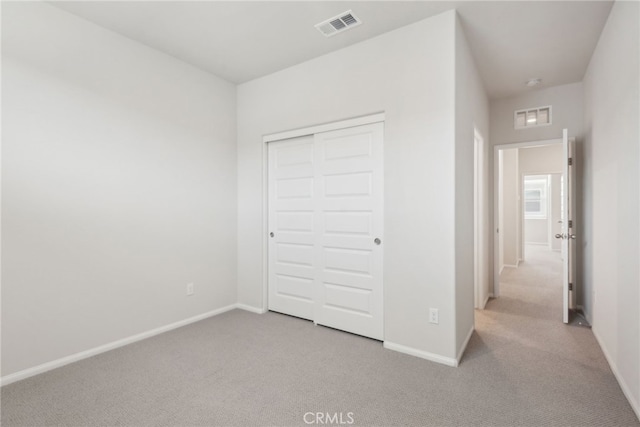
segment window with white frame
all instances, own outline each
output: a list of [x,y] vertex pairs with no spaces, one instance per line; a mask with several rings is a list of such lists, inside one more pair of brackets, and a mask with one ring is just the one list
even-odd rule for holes
[[548,175],[532,175],[524,177],[524,213],[525,219],[546,219],[547,216],[549,177]]

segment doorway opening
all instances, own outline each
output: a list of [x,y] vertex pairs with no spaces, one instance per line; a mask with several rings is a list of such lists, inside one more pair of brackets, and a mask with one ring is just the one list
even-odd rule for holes
[[566,129],[562,139],[494,146],[494,254],[492,291],[495,297],[503,297],[515,304],[513,308],[525,310],[534,306],[538,315],[549,315],[548,320],[557,319],[568,324],[570,310],[575,308],[574,276],[573,272],[575,239],[573,219],[574,209],[572,185],[573,141],[568,139]]
[[474,128],[474,239],[473,243],[474,249],[474,307],[477,309],[483,309],[490,297],[488,274],[488,256],[487,252],[488,242],[488,236],[487,205],[486,201],[488,197],[486,158],[486,152],[484,139],[478,130]]
[[528,259],[527,246],[540,246],[547,250],[561,255],[562,244],[555,236],[562,233],[563,213],[563,177],[561,172],[531,175],[523,172],[520,187],[522,191],[522,218],[519,219],[522,225],[521,250],[523,257],[520,261]]

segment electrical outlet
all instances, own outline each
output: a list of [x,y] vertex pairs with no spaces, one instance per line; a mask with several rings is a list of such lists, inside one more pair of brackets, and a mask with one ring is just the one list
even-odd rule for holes
[[433,324],[439,324],[439,310],[436,308],[430,308],[429,311],[429,322]]
[[186,295],[189,296],[193,295],[194,293],[194,284],[192,283],[188,283],[186,289]]

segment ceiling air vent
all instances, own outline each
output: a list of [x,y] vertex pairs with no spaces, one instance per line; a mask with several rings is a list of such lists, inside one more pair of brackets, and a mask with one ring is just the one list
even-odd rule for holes
[[324,36],[329,37],[357,26],[361,24],[361,22],[350,10],[334,17],[315,25],[315,26]]

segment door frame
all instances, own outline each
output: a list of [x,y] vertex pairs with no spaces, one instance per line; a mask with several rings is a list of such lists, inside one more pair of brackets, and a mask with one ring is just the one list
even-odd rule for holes
[[520,148],[527,148],[557,144],[562,144],[562,137],[554,139],[532,141],[513,143],[499,144],[493,146],[493,215],[492,223],[493,243],[493,261],[492,290],[491,295],[495,298],[499,297],[500,293],[499,285],[500,267],[499,251],[500,247],[500,243],[498,227],[499,221],[499,164],[498,157],[501,150]]
[[333,122],[316,124],[270,134],[263,135],[262,140],[262,194],[263,198],[262,209],[262,274],[262,306],[260,312],[265,314],[268,310],[268,298],[269,270],[268,266],[269,244],[269,230],[268,226],[269,212],[269,172],[268,143],[307,135],[376,123],[385,122],[385,112],[383,111]]
[[489,297],[489,291],[485,295],[483,291],[488,278],[486,273],[486,253],[488,245],[485,232],[486,228],[485,222],[486,214],[487,194],[486,187],[487,183],[486,174],[486,142],[479,130],[474,127],[474,305],[476,309],[484,309]]
[[[536,170],[525,173],[520,172],[520,194],[524,195],[524,184],[526,176],[547,176],[548,178],[547,188],[548,194],[547,208],[548,222],[546,234],[548,239],[547,246],[549,250],[552,250],[552,238],[555,233],[553,231],[553,225],[552,210],[554,205],[552,198],[552,191],[554,187],[552,186],[553,176],[562,176],[562,172],[549,171],[549,169],[544,169],[540,170]],[[525,229],[525,222],[524,197],[520,201],[519,220],[522,225],[521,229],[520,244],[519,252],[523,255],[519,262],[524,261],[525,241],[524,235]]]

